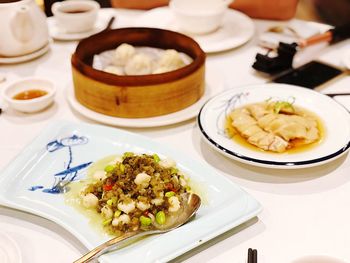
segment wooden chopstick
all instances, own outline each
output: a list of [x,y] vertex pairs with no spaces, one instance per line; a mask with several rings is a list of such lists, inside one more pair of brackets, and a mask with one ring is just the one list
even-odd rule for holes
[[248,251],[248,256],[247,263],[258,263],[257,258],[257,250],[255,249],[249,248]]

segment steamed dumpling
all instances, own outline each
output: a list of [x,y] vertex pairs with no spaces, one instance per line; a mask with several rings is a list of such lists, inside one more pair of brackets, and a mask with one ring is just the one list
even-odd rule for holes
[[130,61],[133,58],[136,53],[136,52],[135,48],[131,45],[124,43],[117,47],[114,53],[113,62],[114,65],[119,66],[125,66],[129,60]]
[[131,60],[127,62],[127,63],[124,70],[127,75],[144,75],[151,74],[152,72],[152,59],[148,56],[144,54],[138,54],[134,56],[133,56]]
[[159,74],[171,71],[173,69],[171,69],[167,67],[159,67],[155,69],[152,73],[153,74]]
[[184,66],[185,66],[185,64],[180,55],[176,50],[172,49],[167,49],[169,50],[165,50],[158,62],[158,67],[156,68],[166,68],[170,70],[175,70]]
[[107,66],[107,67],[103,69],[103,71],[109,73],[119,75],[124,75],[123,71],[120,67],[112,66]]

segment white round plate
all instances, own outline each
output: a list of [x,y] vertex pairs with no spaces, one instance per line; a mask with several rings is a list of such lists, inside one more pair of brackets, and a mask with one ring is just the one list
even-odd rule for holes
[[5,263],[20,263],[22,262],[22,258],[20,250],[17,244],[9,235],[4,233],[5,232],[1,232],[0,235],[0,262]]
[[[231,89],[223,92],[210,99],[202,108],[198,116],[198,122],[201,132],[205,139],[214,149],[235,160],[257,166],[282,169],[290,169],[310,167],[326,163],[340,156],[348,151],[350,146],[350,115],[345,108],[330,98],[315,91],[300,87],[282,84],[260,84],[256,85]],[[253,150],[240,145],[227,137],[224,128],[225,120],[228,112],[235,108],[248,104],[257,102],[261,102],[270,98],[277,98],[280,100],[286,100],[292,97],[296,98],[294,104],[311,111],[319,116],[325,127],[325,136],[320,144],[306,151],[295,153],[273,153]]]
[[20,63],[32,60],[41,56],[50,50],[51,39],[47,44],[38,50],[32,53],[20,56],[12,57],[1,57],[0,55],[0,64],[11,64]]
[[163,29],[167,29],[180,32],[188,35],[198,42],[202,49],[207,53],[219,52],[238,47],[250,40],[254,33],[254,23],[249,17],[242,13],[234,10],[228,9],[224,17],[222,26],[214,32],[203,35],[194,35],[183,32],[179,29],[174,16],[170,9],[167,7],[160,7],[147,12],[139,17],[136,21],[135,26],[146,27],[154,27]]
[[48,17],[47,20],[49,28],[49,32],[51,37],[57,40],[69,41],[76,40],[80,40],[86,38],[103,30],[105,25],[102,20],[98,19],[95,24],[95,25],[91,30],[83,32],[77,33],[69,33],[67,32],[63,29],[58,26],[56,22],[55,17]]
[[145,118],[123,118],[110,116],[106,115],[93,111],[79,103],[76,99],[74,93],[73,88],[68,88],[68,101],[73,109],[85,117],[92,120],[105,124],[122,127],[133,127],[137,128],[156,127],[169,125],[174,124],[188,120],[193,118],[197,116],[200,109],[207,100],[216,94],[222,91],[224,87],[220,78],[219,80],[217,74],[212,74],[206,77],[206,83],[205,92],[201,98],[197,102],[186,108],[177,112],[165,115],[155,117]]

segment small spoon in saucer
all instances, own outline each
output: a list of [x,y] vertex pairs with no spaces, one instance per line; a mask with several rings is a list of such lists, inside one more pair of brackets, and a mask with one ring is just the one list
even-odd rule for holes
[[175,229],[179,227],[189,221],[193,216],[196,212],[200,206],[201,200],[199,196],[193,193],[187,193],[184,197],[181,205],[182,209],[174,218],[174,220],[168,220],[164,225],[154,226],[148,230],[144,230],[140,229],[132,232],[128,232],[118,237],[111,239],[95,248],[86,254],[82,257],[72,263],[84,263],[88,262],[97,257],[114,249],[118,246],[137,238],[148,235],[165,233]]

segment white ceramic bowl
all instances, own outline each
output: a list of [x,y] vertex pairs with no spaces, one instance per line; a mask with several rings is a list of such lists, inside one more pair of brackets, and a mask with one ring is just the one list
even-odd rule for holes
[[[56,93],[56,89],[54,85],[51,81],[45,79],[37,78],[27,78],[29,79],[24,79],[16,81],[4,88],[2,95],[6,102],[14,109],[19,111],[24,112],[30,113],[40,111],[44,109],[50,105],[53,101],[55,93]],[[18,94],[27,90],[33,90],[37,90],[39,89],[47,92],[48,93],[40,97],[31,99],[23,100],[14,99],[13,97]]]
[[60,27],[68,33],[75,33],[86,32],[93,29],[95,23],[97,19],[100,7],[99,3],[95,1],[81,0],[76,0],[72,1],[68,1],[56,2],[52,5],[52,12],[54,16],[59,27]]
[[218,29],[221,25],[224,14],[232,0],[190,0],[192,1],[184,0],[171,0],[169,4],[170,8],[174,14],[177,23],[182,30],[189,33],[198,34],[206,34],[214,31]]

